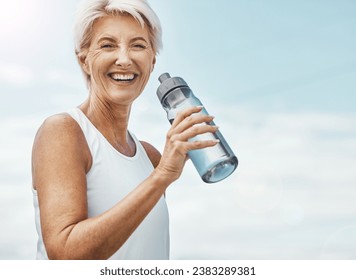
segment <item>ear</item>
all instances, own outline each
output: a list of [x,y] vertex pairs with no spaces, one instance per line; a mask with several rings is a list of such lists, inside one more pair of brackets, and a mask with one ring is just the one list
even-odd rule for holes
[[89,75],[90,74],[89,67],[87,63],[87,55],[88,51],[86,50],[82,50],[81,52],[77,54],[77,59],[80,66],[85,73]]

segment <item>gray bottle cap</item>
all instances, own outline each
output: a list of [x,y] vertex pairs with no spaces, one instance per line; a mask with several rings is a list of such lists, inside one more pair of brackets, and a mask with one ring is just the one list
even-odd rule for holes
[[179,77],[173,77],[172,79],[169,73],[163,73],[159,78],[159,80],[161,83],[157,90],[157,95],[161,103],[163,99],[167,93],[168,93],[174,89],[180,87],[188,87],[187,83],[181,78]]

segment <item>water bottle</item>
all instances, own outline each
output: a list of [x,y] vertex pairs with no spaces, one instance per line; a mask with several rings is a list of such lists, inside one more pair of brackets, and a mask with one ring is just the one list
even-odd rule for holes
[[[203,181],[207,183],[214,183],[222,180],[234,172],[238,164],[237,158],[225,140],[220,131],[213,133],[205,133],[189,139],[189,141],[206,140],[219,140],[220,142],[214,146],[200,149],[188,151],[188,155],[198,172]],[[179,77],[171,77],[168,73],[164,73],[159,77],[160,85],[157,90],[157,95],[163,107],[167,113],[167,117],[171,124],[174,120],[177,113],[183,109],[194,106],[203,106],[200,100],[195,96],[185,81]],[[208,111],[203,107],[201,113],[208,115]],[[215,122],[209,122],[208,125],[215,125]]]

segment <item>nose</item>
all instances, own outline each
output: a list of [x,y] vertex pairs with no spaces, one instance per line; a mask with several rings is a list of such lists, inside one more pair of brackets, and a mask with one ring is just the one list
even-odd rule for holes
[[127,68],[131,66],[132,62],[130,55],[128,50],[124,48],[120,48],[117,53],[117,58],[115,62],[115,65],[125,68]]

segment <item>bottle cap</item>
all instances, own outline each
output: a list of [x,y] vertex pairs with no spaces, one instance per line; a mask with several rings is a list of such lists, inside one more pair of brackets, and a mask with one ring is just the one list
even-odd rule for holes
[[163,98],[171,91],[179,87],[188,87],[187,83],[182,78],[178,77],[174,77],[172,78],[169,73],[163,73],[159,78],[159,80],[161,83],[157,90],[157,95],[160,102],[162,102]]

